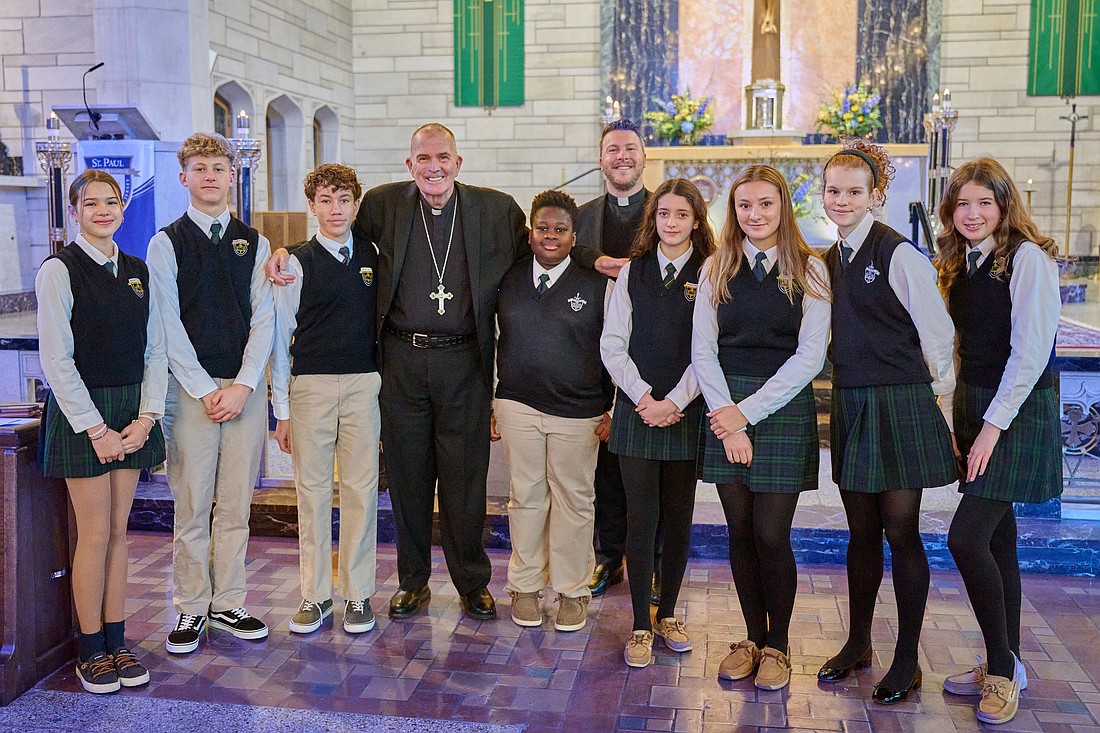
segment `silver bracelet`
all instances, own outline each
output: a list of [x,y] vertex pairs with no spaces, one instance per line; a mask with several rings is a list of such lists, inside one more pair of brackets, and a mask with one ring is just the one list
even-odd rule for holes
[[105,423],[101,430],[95,434],[89,436],[90,440],[95,441],[101,439],[107,435],[110,429]]

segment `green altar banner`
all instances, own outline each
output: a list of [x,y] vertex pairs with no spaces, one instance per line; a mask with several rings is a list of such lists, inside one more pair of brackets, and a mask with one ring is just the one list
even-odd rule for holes
[[1028,94],[1035,96],[1075,96],[1100,94],[1100,44],[1097,37],[1100,27],[1098,0],[1033,0],[1030,25]]
[[455,68],[455,102],[457,106],[480,106],[484,107],[519,106],[524,103],[524,33],[523,0],[454,0]]

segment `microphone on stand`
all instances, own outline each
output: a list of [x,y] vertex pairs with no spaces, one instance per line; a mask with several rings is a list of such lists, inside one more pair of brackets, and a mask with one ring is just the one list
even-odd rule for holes
[[99,62],[87,70],[82,77],[82,90],[85,107],[88,114],[91,125],[98,133],[99,129],[99,122],[102,117],[101,113],[92,110],[88,104],[86,92],[86,78],[88,74],[95,71],[104,65],[104,62]]

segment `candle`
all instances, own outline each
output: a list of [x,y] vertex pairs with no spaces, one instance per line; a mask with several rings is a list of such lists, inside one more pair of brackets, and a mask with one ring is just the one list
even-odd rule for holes
[[46,121],[47,135],[49,141],[55,141],[59,140],[60,128],[60,121],[56,114],[52,111]]
[[249,138],[250,129],[249,126],[249,119],[245,111],[242,109],[237,119],[236,136],[239,139],[245,139]]
[[945,110],[951,108],[951,95],[950,90],[945,88],[943,95],[943,107]]
[[605,116],[610,117],[613,115],[613,110],[612,97],[607,95],[605,102]]
[[621,109],[620,102],[616,99],[613,103],[613,113],[612,117],[621,118]]
[[932,111],[933,115],[939,114],[940,108],[940,97],[938,93],[934,95],[932,101]]

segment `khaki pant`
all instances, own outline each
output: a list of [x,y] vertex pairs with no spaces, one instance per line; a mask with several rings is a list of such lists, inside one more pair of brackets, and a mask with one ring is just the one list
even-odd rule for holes
[[332,549],[332,509],[334,490],[334,463],[339,465],[340,530],[337,591],[346,600],[365,600],[375,592],[379,438],[380,422],[378,397],[381,381],[378,372],[338,375],[302,375],[291,378],[289,399],[291,446],[294,459],[299,525],[301,587],[304,599],[319,602],[331,598],[333,591]]
[[[244,606],[246,593],[245,559],[249,532],[250,504],[267,435],[267,383],[249,395],[241,414],[226,423],[216,423],[207,418],[202,401],[189,396],[175,378],[170,377],[163,423],[167,452],[167,475],[174,502],[173,575],[174,586],[173,599],[176,613],[205,616],[208,609],[220,611]],[[220,389],[234,383],[230,379],[214,379]],[[214,508],[212,524],[210,519],[212,504]]]
[[599,439],[594,432],[601,418],[572,419],[551,416],[515,401],[497,399],[495,403],[495,415],[512,481],[508,509],[512,554],[509,562],[507,590],[521,592],[539,592],[549,583],[555,592],[574,598],[590,596],[588,585],[596,564],[592,540],[594,526],[594,477]]

